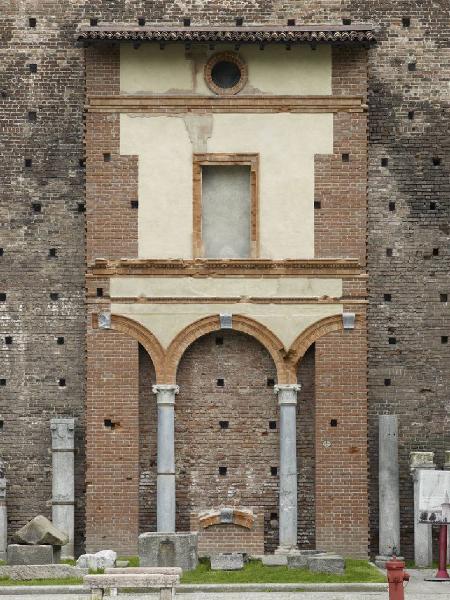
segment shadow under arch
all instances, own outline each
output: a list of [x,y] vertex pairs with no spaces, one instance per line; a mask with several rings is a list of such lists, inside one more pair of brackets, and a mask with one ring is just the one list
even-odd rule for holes
[[[187,326],[176,336],[167,349],[165,374],[167,383],[175,383],[176,379],[177,371],[181,358],[188,347],[201,337],[210,333],[221,330],[219,315],[213,315],[201,319]],[[285,351],[284,346],[277,336],[273,333],[265,326],[254,320],[246,316],[233,314],[232,319],[232,330],[247,334],[261,343],[269,353],[275,365],[277,373],[277,379],[279,383],[287,383],[286,365],[284,359]]]
[[143,346],[149,355],[154,367],[156,379],[157,383],[164,383],[164,375],[165,353],[163,348],[155,336],[141,324],[127,317],[119,315],[111,315],[111,329],[129,335]]
[[331,332],[338,331],[343,331],[343,327],[342,314],[339,314],[326,317],[312,324],[303,331],[293,342],[286,356],[286,369],[288,370],[290,378],[295,377],[297,369],[298,363],[310,346],[320,338]]

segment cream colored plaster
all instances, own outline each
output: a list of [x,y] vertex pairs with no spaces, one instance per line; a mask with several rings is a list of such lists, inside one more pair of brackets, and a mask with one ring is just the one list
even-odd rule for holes
[[135,50],[131,44],[120,44],[120,83],[121,93],[132,94],[164,94],[184,90],[192,90],[194,85],[193,65],[190,60],[186,60],[183,47],[176,45],[168,45],[162,52],[156,44],[144,44]]
[[178,298],[213,298],[238,297],[245,298],[249,297],[260,298],[318,298],[327,297],[340,298],[342,294],[342,279],[335,279],[291,277],[281,278],[268,278],[264,279],[239,277],[233,278],[153,277],[149,278],[139,277],[112,277],[110,281],[110,298],[128,298],[132,297],[159,298],[173,297]]
[[[230,47],[225,45],[216,47],[214,51],[208,50],[206,46],[195,46],[188,53],[182,45],[167,45],[162,52],[157,44],[142,44],[137,50],[128,44],[122,44],[120,52],[120,76],[121,94],[194,94],[215,96],[204,81],[204,65],[210,56],[222,51],[230,51]],[[332,91],[331,77],[332,61],[330,46],[322,45],[313,50],[308,45],[294,46],[288,52],[284,45],[269,45],[262,52],[257,45],[248,45],[240,47],[239,54],[248,66],[248,82],[239,95],[257,94],[296,95],[331,95]]]
[[271,114],[237,114],[181,115],[121,115],[121,154],[139,155],[139,258],[192,258],[192,156],[194,152],[227,153],[259,153],[260,157],[260,258],[314,258],[314,155],[333,153],[333,114]]
[[246,303],[230,304],[121,304],[112,302],[111,308],[112,314],[125,316],[140,323],[155,335],[163,347],[167,348],[171,341],[188,325],[204,317],[224,313],[231,313],[249,316],[269,328],[273,333],[279,337],[287,350],[298,335],[315,322],[329,316],[343,313],[342,305],[305,304],[299,305],[252,304]]

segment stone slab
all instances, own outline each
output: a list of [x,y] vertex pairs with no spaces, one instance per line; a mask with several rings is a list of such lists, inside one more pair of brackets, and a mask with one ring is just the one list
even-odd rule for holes
[[47,579],[72,578],[77,577],[81,578],[88,573],[88,569],[81,569],[69,565],[59,564],[45,564],[41,565],[28,565],[6,566],[0,566],[0,577],[8,577],[13,580],[22,581],[38,579]]
[[125,560],[116,560],[116,566],[120,568],[125,568],[129,566],[129,561]]
[[182,573],[182,569],[178,567],[139,567],[119,568],[105,568],[105,574],[165,574],[178,575],[181,577]]
[[265,555],[261,557],[261,561],[264,566],[286,566],[288,562],[288,558],[287,555],[280,555],[273,554],[271,555]]
[[309,556],[308,568],[313,572],[323,573],[338,574],[344,574],[345,570],[345,563],[344,558],[338,555],[325,554],[321,554],[316,556]]
[[211,566],[211,570],[224,570],[228,571],[235,570],[239,570],[243,569],[244,565],[244,558],[243,554],[239,553],[218,553],[220,554],[211,555],[210,560]]
[[85,585],[92,589],[99,588],[152,588],[157,588],[174,587],[179,584],[179,575],[155,573],[156,574],[118,574],[114,575],[110,574],[88,575],[84,576],[83,580]]
[[79,557],[76,563],[78,567],[87,569],[96,570],[114,567],[117,556],[116,552],[112,550],[103,550],[93,554],[84,554]]
[[287,562],[288,568],[294,569],[309,568],[309,562],[311,558],[315,556],[319,556],[325,554],[325,553],[319,550],[300,550],[300,551],[287,555]]
[[68,535],[56,527],[45,517],[41,515],[38,515],[30,521],[23,527],[15,533],[15,539],[20,543],[32,545],[45,545],[62,546],[66,545],[69,541]]
[[196,568],[198,564],[198,533],[160,533],[150,532],[141,534],[138,539],[138,550],[141,567],[179,567],[186,571],[192,570]]
[[12,544],[7,546],[7,559],[8,565],[46,565],[55,563],[53,548],[51,545],[32,545],[34,546],[26,545]]

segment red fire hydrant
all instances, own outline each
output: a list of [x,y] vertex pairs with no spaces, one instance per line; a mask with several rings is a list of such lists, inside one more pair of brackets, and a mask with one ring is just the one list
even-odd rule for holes
[[404,581],[409,581],[410,575],[404,571],[405,563],[393,556],[392,559],[386,562],[387,575],[389,590],[389,600],[404,600]]

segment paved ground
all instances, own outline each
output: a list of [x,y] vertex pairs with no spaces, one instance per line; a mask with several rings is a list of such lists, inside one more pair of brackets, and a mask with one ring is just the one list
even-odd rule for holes
[[[291,592],[264,593],[258,592],[218,593],[193,593],[176,595],[176,600],[388,600],[388,596],[387,592],[370,592],[366,593],[360,592],[347,593],[343,592]],[[405,590],[405,600],[438,600],[446,598],[450,599],[450,583],[425,582],[424,577],[431,575],[435,572],[419,571],[410,571],[412,578]],[[82,594],[43,594],[35,595],[15,594],[12,589],[10,594],[0,596],[0,600],[48,600],[87,600],[90,595]],[[118,596],[126,600],[154,600],[159,596],[147,594],[124,594]]]

